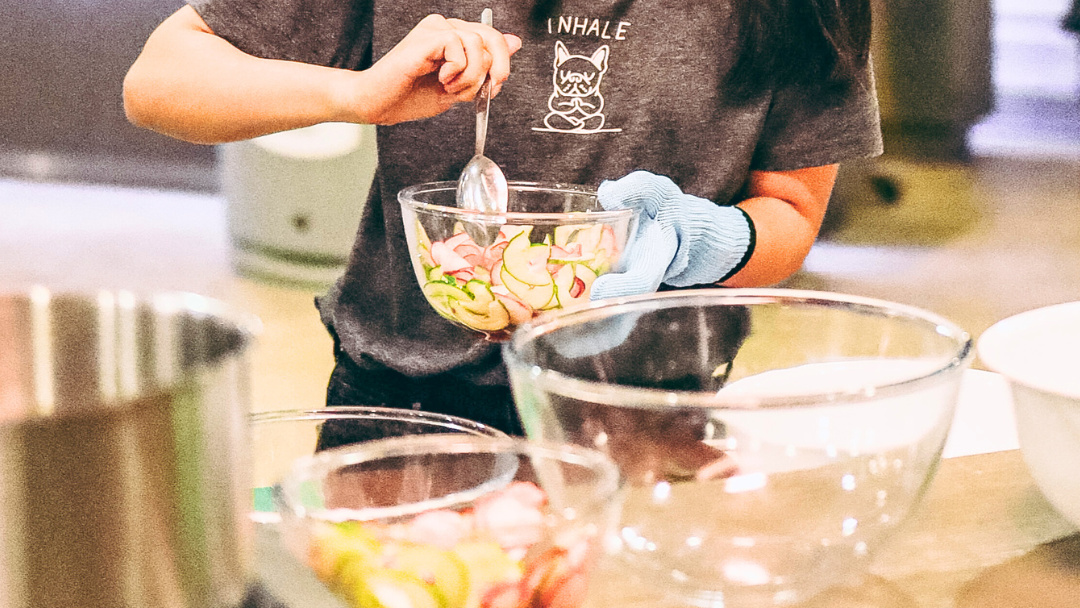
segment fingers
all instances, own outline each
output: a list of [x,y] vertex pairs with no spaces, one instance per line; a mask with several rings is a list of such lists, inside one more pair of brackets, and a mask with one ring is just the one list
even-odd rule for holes
[[501,89],[504,82],[509,75],[509,57],[522,48],[522,41],[518,36],[511,34],[502,34],[504,40],[507,46],[508,54],[506,64],[506,75],[499,79],[493,79],[492,97],[496,96]]
[[605,320],[604,331],[597,331],[591,327],[580,328],[566,327],[567,331],[554,347],[562,357],[577,358],[597,356],[623,344],[636,328],[638,320],[643,313],[638,312],[615,316]]
[[503,35],[508,47],[509,54],[512,55],[522,48],[522,42],[521,38],[513,34],[504,33]]
[[660,207],[665,200],[679,196],[682,192],[670,178],[645,171],[636,171],[616,180],[602,182],[598,188],[598,202],[607,210],[626,208],[639,208],[651,217],[655,218]]
[[492,93],[496,93],[509,74],[509,56],[521,48],[521,40],[516,36],[500,33],[490,27],[433,14],[423,19],[400,42],[364,73],[369,89],[358,96],[370,121],[379,124],[389,124],[437,115],[459,103],[472,101],[491,73]]
[[510,73],[510,56],[521,48],[521,39],[515,35],[502,33],[493,28],[479,23],[451,19],[447,21],[463,33],[462,37],[463,41],[473,42],[470,34],[478,37],[483,51],[483,55],[475,56],[470,53],[470,59],[474,57],[480,57],[482,63],[476,66],[477,72],[470,74],[468,68],[461,78],[471,82],[472,76],[476,76],[475,87],[469,87],[475,92],[484,81],[482,75],[491,78],[493,96],[498,93]]
[[446,92],[465,100],[474,96],[489,75],[493,86],[493,93],[498,91],[510,74],[510,55],[521,48],[521,40],[517,36],[505,35],[490,27],[483,24],[455,19],[446,19],[437,15],[430,15],[419,26],[438,34],[438,38],[432,42],[442,47],[442,63],[438,69],[438,77]]
[[[460,70],[455,69],[455,73],[451,74],[445,69],[440,70],[439,78],[446,91],[451,94],[464,94],[468,96],[474,95],[486,79],[494,59],[494,54],[487,49],[486,41],[481,34],[468,27],[461,28],[455,27],[453,31],[456,40],[452,39],[448,42],[448,47],[453,47],[455,52],[459,51],[465,56],[465,61]],[[453,24],[455,20],[449,20],[448,23]]]
[[[508,77],[510,68],[509,58],[511,53],[507,36],[493,28],[479,23],[450,19],[449,22],[459,29],[476,35],[482,40],[483,48],[487,51],[489,60],[486,72],[490,73],[493,83],[501,83]],[[518,42],[520,47],[520,38]]]
[[628,296],[655,292],[659,287],[669,266],[675,255],[678,244],[675,235],[655,222],[649,222],[624,252],[624,271],[602,275],[594,281],[590,294],[590,300],[596,300]]
[[[432,14],[423,19],[398,46],[406,53],[417,44],[423,45],[424,59],[431,66],[423,69],[425,74],[435,70],[439,81],[449,93],[456,93],[461,88],[459,78],[469,66],[470,60],[467,49],[458,32],[451,22],[440,15]],[[459,85],[451,88],[446,85],[459,80]],[[423,74],[413,74],[414,78]]]

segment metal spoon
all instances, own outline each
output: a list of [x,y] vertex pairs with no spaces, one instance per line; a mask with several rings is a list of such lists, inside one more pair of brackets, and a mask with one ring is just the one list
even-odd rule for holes
[[[459,179],[456,194],[457,206],[487,213],[503,213],[507,211],[508,192],[507,181],[502,171],[496,163],[483,154],[485,144],[491,93],[491,82],[489,76],[477,93],[475,100],[476,126],[475,154],[465,167]],[[481,23],[492,26],[492,10],[486,7],[482,12]]]

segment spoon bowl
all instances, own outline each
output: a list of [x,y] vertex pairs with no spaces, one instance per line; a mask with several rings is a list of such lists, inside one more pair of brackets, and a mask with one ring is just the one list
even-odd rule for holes
[[[507,181],[504,174],[497,164],[483,154],[485,145],[491,94],[491,81],[489,76],[477,93],[475,100],[476,121],[475,138],[475,153],[463,170],[458,182],[456,201],[458,207],[485,213],[503,213],[507,211],[508,192]],[[492,12],[489,7],[482,11],[481,24],[492,26]]]
[[507,212],[508,188],[506,177],[498,165],[486,156],[478,155],[473,157],[464,169],[459,179],[457,190],[457,205],[461,208],[469,209],[488,214]]

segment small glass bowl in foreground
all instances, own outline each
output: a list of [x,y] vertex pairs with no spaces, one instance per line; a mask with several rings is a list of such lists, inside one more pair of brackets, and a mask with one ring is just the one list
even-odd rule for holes
[[584,602],[590,569],[605,547],[619,510],[620,480],[617,467],[603,453],[579,447],[536,444],[519,439],[460,436],[401,437],[333,449],[299,460],[282,484],[280,498],[286,544],[336,594],[353,607],[408,606],[439,608],[574,608]]
[[597,202],[595,190],[584,186],[518,182],[508,183],[508,212],[504,214],[485,214],[456,207],[456,182],[437,182],[411,186],[398,193],[414,273],[427,301],[443,317],[459,325],[478,331],[494,341],[504,340],[516,327],[542,312],[588,303],[593,280],[616,266],[634,227],[635,212],[627,209],[606,212]]
[[618,605],[655,594],[651,606],[669,601],[700,606],[774,606],[798,602],[861,571],[864,559],[919,501],[937,465],[951,422],[962,375],[973,354],[970,335],[945,319],[913,307],[841,294],[788,290],[701,289],[606,301],[548,315],[519,328],[503,347],[516,403],[529,439],[577,443],[603,450],[616,461],[629,481],[619,533],[623,545],[615,561],[621,565],[599,605]]
[[273,498],[273,487],[281,481],[296,459],[330,448],[389,437],[453,433],[493,437],[507,437],[503,432],[477,422],[453,416],[413,410],[370,406],[334,406],[316,409],[269,411],[251,414],[251,454],[254,508],[251,516],[256,522],[273,523],[279,520]]

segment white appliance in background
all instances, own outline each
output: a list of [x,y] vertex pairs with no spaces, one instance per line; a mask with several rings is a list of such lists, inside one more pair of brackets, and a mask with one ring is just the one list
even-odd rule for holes
[[233,251],[233,264],[237,272],[249,277],[322,291],[343,272],[354,239],[376,166],[375,127],[345,123],[325,123],[300,129],[273,134],[219,146],[223,193],[226,201],[228,229]]

